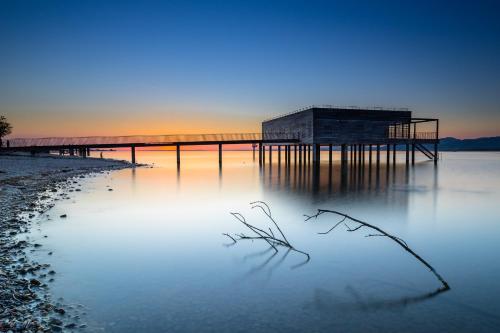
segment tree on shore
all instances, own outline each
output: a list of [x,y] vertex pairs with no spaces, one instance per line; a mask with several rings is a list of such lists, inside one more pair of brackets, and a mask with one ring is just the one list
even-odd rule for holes
[[10,123],[8,122],[6,117],[4,116],[0,116],[0,147],[4,146],[3,145],[3,143],[2,138],[12,133],[12,127]]

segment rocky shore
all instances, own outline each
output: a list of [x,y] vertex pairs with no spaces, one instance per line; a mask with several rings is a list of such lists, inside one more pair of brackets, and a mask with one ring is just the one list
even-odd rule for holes
[[131,167],[129,162],[104,159],[53,156],[47,155],[34,157],[29,155],[19,154],[0,155],[0,332],[50,332],[73,331],[84,329],[86,325],[81,321],[78,310],[71,306],[66,307],[61,300],[57,301],[52,300],[49,285],[57,274],[48,263],[40,263],[30,259],[30,252],[36,251],[41,245],[33,242],[26,236],[35,218],[52,207],[56,201],[67,199],[69,191],[79,191],[80,183],[88,175]]

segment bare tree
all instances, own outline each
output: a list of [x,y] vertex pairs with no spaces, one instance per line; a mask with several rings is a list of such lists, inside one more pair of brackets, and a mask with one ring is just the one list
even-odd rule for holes
[[[363,228],[367,228],[376,231],[376,233],[364,235],[367,237],[386,237],[392,240],[413,256],[431,271],[442,284],[444,290],[451,289],[449,285],[439,273],[426,261],[420,256],[412,250],[404,240],[388,233],[378,227],[340,212],[332,210],[318,209],[317,213],[313,215],[304,215],[307,221],[313,218],[316,219],[321,215],[327,213],[336,215],[343,218],[335,224],[328,230],[324,232],[320,232],[319,234],[327,234],[334,230],[339,225],[343,224],[348,232],[353,232]],[[349,223],[354,223],[354,226],[350,226]]]
[[234,217],[249,229],[253,233],[250,235],[246,235],[242,233],[231,235],[227,233],[222,234],[231,239],[233,243],[227,245],[232,245],[241,240],[261,240],[265,242],[277,253],[278,251],[278,247],[285,247],[290,251],[294,251],[302,254],[306,256],[306,261],[300,264],[294,266],[295,268],[304,264],[310,260],[310,255],[303,251],[299,250],[292,246],[279,226],[273,217],[269,207],[265,202],[259,201],[250,203],[252,209],[257,208],[261,210],[267,217],[275,228],[275,231],[270,227],[266,230],[259,228],[248,223],[242,214],[235,212],[230,212]]
[[3,146],[2,139],[4,137],[12,133],[12,127],[11,125],[7,120],[5,116],[0,116],[0,147],[2,147]]

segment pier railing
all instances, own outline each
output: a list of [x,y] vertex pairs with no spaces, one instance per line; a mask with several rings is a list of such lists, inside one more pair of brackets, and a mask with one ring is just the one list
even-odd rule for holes
[[[150,135],[128,136],[102,136],[80,137],[59,137],[37,138],[17,138],[9,140],[9,147],[35,147],[66,146],[81,146],[104,145],[125,145],[129,144],[158,145],[162,144],[169,145],[173,145],[177,143],[198,143],[202,144],[206,142],[235,142],[239,141],[246,142],[263,140],[263,133],[225,133],[223,134],[187,134],[165,135]],[[291,140],[295,139],[294,135],[290,133],[266,133],[264,140]]]
[[409,137],[406,133],[396,132],[392,132],[391,130],[388,134],[388,138],[390,139],[411,140],[415,139],[418,140],[438,140],[436,132],[423,132],[411,133]]

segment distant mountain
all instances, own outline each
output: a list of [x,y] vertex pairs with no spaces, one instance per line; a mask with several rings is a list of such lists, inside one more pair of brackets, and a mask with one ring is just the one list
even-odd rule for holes
[[500,151],[500,136],[495,137],[487,137],[472,139],[465,139],[461,140],[452,137],[442,138],[440,142],[439,149],[441,151]]

